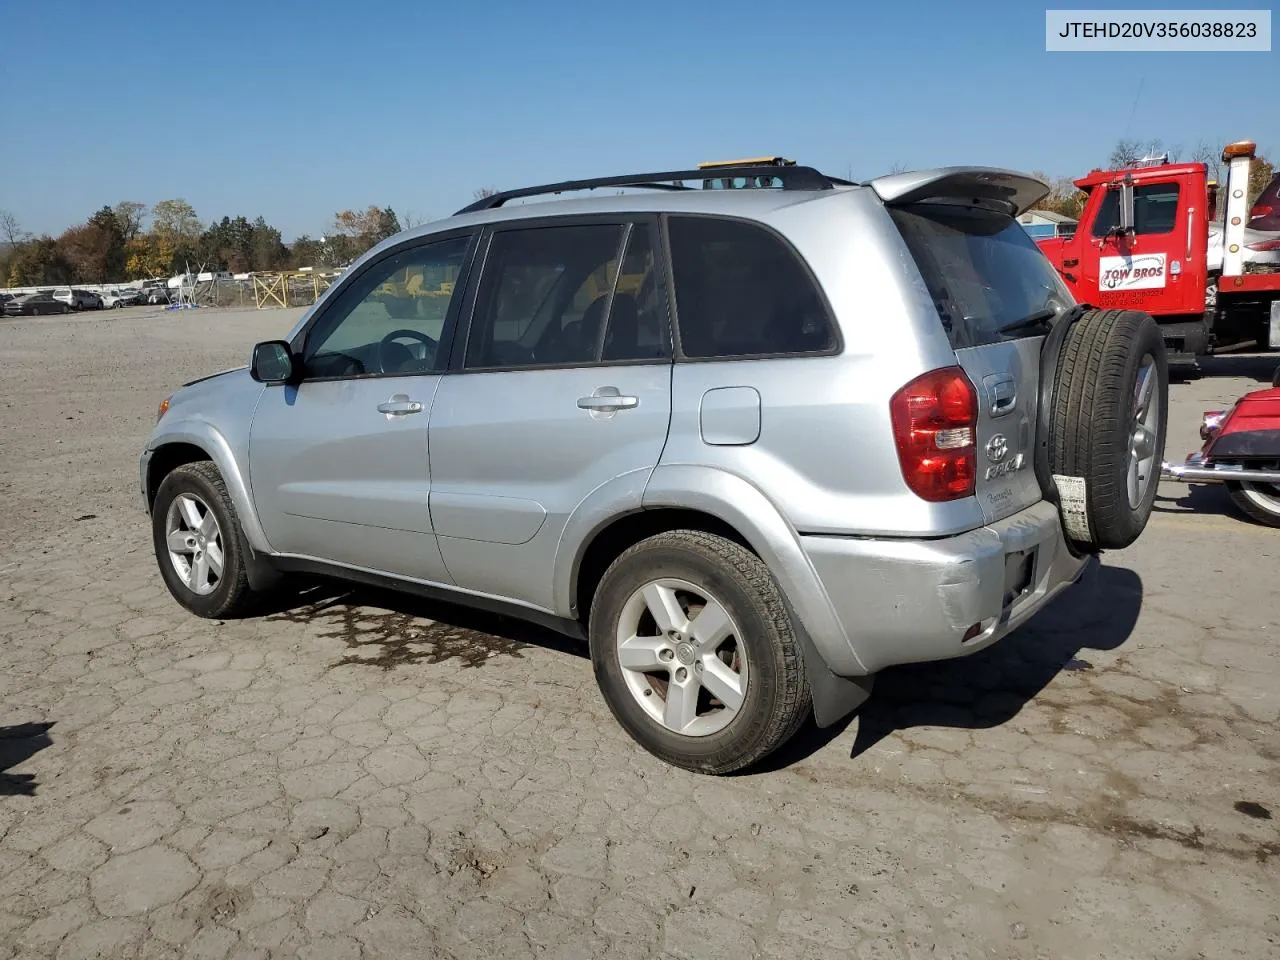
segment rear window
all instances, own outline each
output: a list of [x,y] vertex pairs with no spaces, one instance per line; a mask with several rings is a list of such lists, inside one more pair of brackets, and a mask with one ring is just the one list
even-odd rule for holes
[[1061,311],[1075,302],[1053,266],[1021,224],[1008,215],[980,209],[937,204],[894,208],[890,212],[922,275],[954,349],[1043,334],[1034,327],[1006,334],[999,329],[1047,308]]

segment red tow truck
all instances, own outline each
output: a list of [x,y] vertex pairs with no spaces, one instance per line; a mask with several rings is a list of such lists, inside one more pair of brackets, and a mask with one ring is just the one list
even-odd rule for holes
[[1169,163],[1166,157],[1147,158],[1124,170],[1095,170],[1073,183],[1089,195],[1074,235],[1037,240],[1080,302],[1100,308],[1138,309],[1152,314],[1161,325],[1171,363],[1195,365],[1198,357],[1212,353],[1215,347],[1254,341],[1262,348],[1280,348],[1280,234],[1247,232],[1249,171],[1257,150],[1254,143],[1243,139],[1225,147],[1222,155],[1227,167],[1225,202],[1219,203],[1218,191],[1203,163]]

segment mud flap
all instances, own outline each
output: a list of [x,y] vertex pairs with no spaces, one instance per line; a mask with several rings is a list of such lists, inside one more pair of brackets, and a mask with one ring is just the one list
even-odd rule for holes
[[815,723],[820,728],[830,727],[859,708],[870,697],[874,684],[874,675],[859,677],[842,677],[833,673],[819,652],[788,602],[787,607],[794,633],[802,648],[806,674],[810,689]]
[[241,547],[241,554],[245,561],[246,575],[250,588],[256,592],[262,592],[270,589],[278,583],[282,575],[275,567],[268,558],[253,549],[238,522],[236,528]]

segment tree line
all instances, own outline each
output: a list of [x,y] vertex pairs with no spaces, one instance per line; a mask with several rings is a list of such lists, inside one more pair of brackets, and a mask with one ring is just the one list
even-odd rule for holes
[[0,286],[29,286],[113,283],[174,275],[189,271],[271,271],[310,266],[336,266],[348,263],[377,243],[403,229],[399,218],[390,206],[338,211],[322,240],[303,235],[286,245],[279,230],[260,217],[229,216],[203,223],[190,203],[178,197],[149,206],[135,200],[105,206],[58,236],[27,234],[13,214],[0,210]]
[[[1085,173],[1081,172],[1077,177],[1052,177],[1041,172],[1033,174],[1051,186],[1050,192],[1032,208],[1079,219],[1083,211],[1087,195],[1075,187],[1074,180]],[[1183,149],[1180,144],[1167,147],[1158,139],[1146,141],[1130,139],[1120,139],[1108,157],[1105,169],[1123,169],[1146,157],[1167,155],[1170,163],[1182,162]],[[1221,160],[1221,147],[1202,140],[1187,156],[1187,162],[1197,162],[1206,164],[1208,179],[1216,181],[1221,189],[1225,186],[1225,166]],[[1275,175],[1273,165],[1259,153],[1251,164],[1247,205],[1250,208]]]

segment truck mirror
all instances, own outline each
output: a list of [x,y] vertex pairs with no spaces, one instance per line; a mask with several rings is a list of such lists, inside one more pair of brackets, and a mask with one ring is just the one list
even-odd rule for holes
[[1119,199],[1119,228],[1121,233],[1128,234],[1134,232],[1134,189],[1131,181],[1125,180],[1119,187],[1120,194]]

